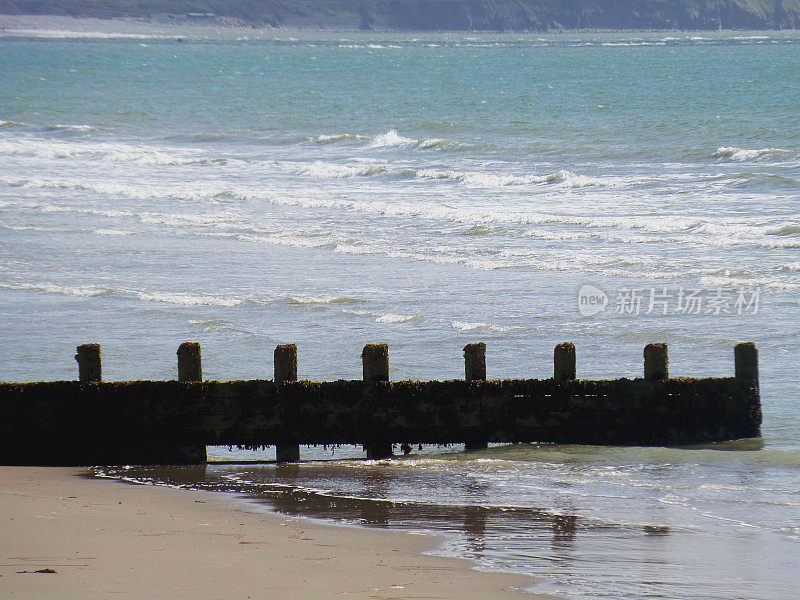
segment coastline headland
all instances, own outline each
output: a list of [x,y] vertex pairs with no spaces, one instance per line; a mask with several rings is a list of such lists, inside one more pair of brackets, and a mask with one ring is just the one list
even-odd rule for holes
[[88,2],[81,0],[61,0],[57,3],[40,0],[0,0],[0,14],[20,15],[24,14],[55,15],[89,18],[135,18],[161,22],[186,22],[233,26],[412,31],[550,31],[584,29],[674,29],[697,30],[735,29],[784,29],[800,27],[800,3],[795,0],[638,0],[634,2],[618,2],[611,0],[578,0],[574,2],[560,2],[529,0],[362,0],[358,2],[346,2],[342,0],[308,0],[301,2],[289,0],[179,0],[168,2],[161,0],[138,1]]
[[276,445],[278,462],[298,461],[300,444],[363,444],[370,458],[390,457],[397,442],[406,452],[412,444],[465,444],[467,449],[485,448],[488,442],[543,442],[606,445],[680,445],[759,437],[761,420],[757,349],[751,341],[735,346],[735,376],[719,378],[670,378],[666,344],[648,344],[644,350],[644,378],[599,381],[577,379],[574,344],[559,344],[554,351],[554,376],[548,379],[486,380],[485,344],[469,344],[464,348],[465,379],[449,381],[389,381],[388,345],[371,343],[362,350],[363,379],[319,382],[297,381],[297,348],[292,343],[275,348],[275,380],[202,381],[200,344],[186,341],[178,350],[178,381],[102,382],[99,344],[78,346],[79,381],[0,383],[0,463],[52,465],[204,463],[206,445],[233,445],[248,448]]

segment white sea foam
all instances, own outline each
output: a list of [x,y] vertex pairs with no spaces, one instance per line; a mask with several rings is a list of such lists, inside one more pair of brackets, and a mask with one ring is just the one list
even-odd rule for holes
[[487,330],[503,333],[522,328],[517,326],[504,326],[490,323],[480,322],[473,322],[453,321],[451,325],[453,329],[460,331]]
[[[171,198],[196,201],[211,200],[222,203],[237,199],[253,197],[254,194],[245,189],[223,187],[227,182],[182,182],[178,184],[167,182],[118,179],[118,181],[112,181],[103,176],[97,179],[83,178],[53,179],[45,178],[5,177],[0,174],[0,185],[16,186],[25,188],[81,190],[93,192],[107,196],[142,199],[158,199]],[[69,207],[59,207],[52,209],[65,212],[79,212]]]
[[76,206],[60,206],[43,204],[36,207],[42,212],[47,213],[67,213],[100,216],[111,218],[128,218],[134,216],[133,212],[128,211],[108,209],[109,210],[98,209]]
[[320,144],[330,144],[342,142],[347,142],[362,141],[370,139],[369,137],[356,134],[333,134],[329,135],[318,135],[315,141]]
[[113,229],[100,228],[93,230],[93,233],[97,235],[114,236],[125,236],[136,235],[137,232],[133,231]]
[[560,185],[564,187],[576,188],[597,186],[597,187],[620,188],[644,185],[650,180],[618,177],[593,177],[578,175],[568,170],[561,170],[542,175],[529,175],[525,176],[498,174],[483,172],[471,172],[448,170],[422,169],[416,172],[416,177],[420,179],[441,180],[451,180],[468,187],[499,188],[509,186],[519,186],[549,184]]
[[196,326],[205,327],[216,326],[221,324],[225,321],[218,319],[191,319],[187,321],[187,324]]
[[159,213],[148,212],[140,214],[140,218],[143,223],[152,224],[160,224],[175,227],[199,227],[203,228],[212,227],[229,227],[233,225],[243,224],[244,222],[241,216],[234,213],[189,214],[187,213]]
[[50,283],[8,283],[2,282],[0,287],[16,290],[29,291],[35,291],[81,297],[93,297],[102,296],[113,293],[114,289],[110,287],[98,285],[74,286],[67,286]]
[[417,320],[421,318],[419,315],[407,315],[395,313],[382,313],[367,311],[343,309],[342,312],[348,314],[371,317],[378,323],[391,324],[395,324],[413,321]]
[[58,131],[56,130],[69,131],[82,132],[96,130],[97,128],[91,125],[76,125],[56,124],[46,128],[49,130]]
[[[221,190],[214,184],[195,183],[174,185],[143,182],[126,183],[61,180],[37,180],[0,176],[0,183],[38,187],[86,189],[109,195],[139,198],[159,198],[172,197],[187,200],[211,200],[224,196],[227,200],[250,199],[277,205],[344,210],[349,212],[429,220],[442,220],[474,227],[494,226],[524,228],[519,232],[543,240],[593,240],[630,244],[674,243],[724,247],[750,246],[763,248],[790,249],[800,247],[800,226],[790,223],[775,225],[773,221],[761,224],[756,221],[735,222],[725,219],[713,220],[694,217],[612,216],[541,212],[519,204],[487,209],[484,205],[464,204],[455,206],[427,199],[385,200],[348,199],[335,196],[299,196],[265,194],[261,191],[244,187]],[[180,227],[199,227],[221,231],[239,228],[236,234],[241,240],[301,247],[317,247],[342,243],[349,245],[351,234],[337,234],[334,230],[325,232],[270,230],[255,225],[251,218],[236,212],[182,213],[133,212],[66,203],[57,205],[38,203],[27,208],[44,212],[57,212],[103,216],[111,218],[136,218],[144,223]],[[483,257],[471,257],[471,267],[486,262]],[[129,231],[128,227],[106,226],[97,229]],[[361,169],[376,166],[348,165],[348,169]]]
[[407,322],[415,320],[418,318],[416,315],[407,315],[392,313],[377,315],[376,322],[390,324]]
[[31,231],[47,233],[73,233],[81,231],[79,229],[63,227],[53,227],[33,225],[10,225],[2,224],[0,227],[13,231]]
[[70,141],[34,138],[0,139],[0,155],[19,156],[30,156],[49,159],[97,159],[119,163],[133,163],[147,165],[203,165],[224,163],[227,159],[223,158],[209,158],[202,151],[165,147],[155,147],[142,144],[129,144],[117,142],[104,142]]
[[381,148],[413,145],[418,143],[417,140],[400,136],[396,130],[392,129],[387,132],[388,133],[378,135],[374,137],[369,147],[372,148]]
[[800,235],[800,224],[788,224],[777,228],[771,229],[767,231],[767,235],[776,236],[793,236]]
[[225,296],[202,294],[196,294],[176,292],[137,292],[137,296],[142,300],[188,306],[210,305],[213,306],[235,306],[243,304],[244,301],[240,298],[232,296]]
[[418,143],[418,147],[421,149],[445,149],[463,147],[463,144],[446,138],[432,138],[423,140]]
[[356,166],[316,161],[312,164],[301,168],[299,173],[322,178],[341,178],[357,176],[367,177],[377,175],[388,171],[384,165],[372,164]]
[[778,158],[792,155],[791,151],[778,148],[754,149],[750,149],[735,147],[719,147],[713,156],[720,159],[727,159],[737,161],[754,161],[771,158]]
[[337,304],[353,304],[361,302],[359,299],[348,296],[338,296],[331,295],[327,296],[293,296],[289,299],[291,303],[301,305],[314,305]]

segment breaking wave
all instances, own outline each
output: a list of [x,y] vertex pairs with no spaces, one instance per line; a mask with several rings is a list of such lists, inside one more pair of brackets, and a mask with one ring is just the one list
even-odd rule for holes
[[367,177],[387,172],[386,166],[373,164],[358,166],[352,166],[316,161],[312,164],[300,169],[300,174],[311,175],[316,177],[331,178],[341,178],[357,176]]
[[800,224],[789,224],[773,229],[766,231],[767,235],[776,236],[791,236],[800,234]]
[[553,184],[576,188],[597,186],[614,188],[639,186],[647,184],[646,180],[618,177],[594,177],[579,175],[567,170],[561,170],[542,175],[519,176],[515,175],[501,175],[483,172],[472,172],[430,169],[423,169],[415,172],[415,176],[420,179],[441,180],[453,181],[468,187],[479,187],[494,188],[510,186],[517,186]]
[[243,304],[246,301],[237,297],[200,294],[157,292],[138,292],[137,295],[141,300],[166,303],[187,306],[200,306],[204,305],[213,306],[235,306]]
[[361,141],[370,139],[369,137],[356,134],[333,134],[331,135],[320,135],[316,137],[316,142],[320,144],[331,144],[345,142]]
[[27,138],[21,139],[0,141],[0,155],[17,156],[30,156],[49,159],[98,159],[118,163],[133,163],[147,165],[198,165],[219,164],[227,162],[227,158],[209,158],[198,151],[175,148],[157,148],[141,144],[136,145],[114,142],[83,142]]
[[105,286],[98,285],[78,286],[65,286],[52,283],[33,284],[29,283],[0,283],[0,287],[13,290],[32,291],[36,291],[81,297],[94,297],[107,295],[113,293],[115,289]]
[[750,149],[735,147],[721,147],[712,155],[716,158],[721,159],[726,159],[736,161],[754,161],[772,158],[778,158],[793,154],[791,151],[777,148],[755,149]]
[[452,328],[458,331],[489,330],[502,333],[522,328],[518,326],[504,326],[490,323],[480,322],[473,322],[453,321],[451,325]]
[[355,304],[363,301],[349,296],[293,296],[289,298],[289,303],[297,305],[315,305],[338,304]]
[[56,124],[45,128],[49,131],[62,131],[79,132],[83,132],[97,130],[98,128],[94,126],[90,125],[76,125]]
[[369,147],[372,148],[381,148],[413,145],[418,144],[418,141],[413,139],[404,137],[398,134],[397,131],[392,129],[386,133],[374,137]]
[[349,314],[374,318],[375,322],[386,324],[395,324],[415,321],[421,319],[421,315],[407,315],[395,313],[383,313],[367,311],[351,310],[346,309],[341,312]]
[[406,137],[398,133],[394,128],[385,133],[372,136],[346,133],[317,135],[314,139],[318,144],[366,144],[367,148],[374,149],[404,147],[415,148],[423,150],[448,149],[466,148],[466,144],[454,140],[443,138],[435,138],[417,139]]

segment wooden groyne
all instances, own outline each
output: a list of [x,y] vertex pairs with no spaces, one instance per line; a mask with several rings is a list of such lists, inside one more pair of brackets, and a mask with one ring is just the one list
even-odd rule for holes
[[685,445],[760,436],[761,412],[758,381],[758,352],[753,342],[735,346],[735,376],[719,378],[670,378],[666,344],[648,344],[644,350],[644,378],[584,381],[576,378],[576,353],[573,343],[558,344],[554,351],[553,379],[486,380],[486,345],[469,343],[464,349],[465,379],[447,381],[389,381],[389,357],[387,344],[367,345],[362,351],[363,379],[316,382],[297,380],[297,349],[294,344],[277,346],[274,354],[274,380],[203,381],[200,344],[188,342],[178,348],[178,381],[102,382],[100,345],[86,344],[78,347],[79,381],[0,383],[0,464],[104,464],[189,463],[206,461],[205,445],[276,446],[278,461],[298,461],[300,444],[363,444],[370,458],[391,457],[394,444],[465,444],[467,449],[479,449],[491,442],[542,442],[611,445]]

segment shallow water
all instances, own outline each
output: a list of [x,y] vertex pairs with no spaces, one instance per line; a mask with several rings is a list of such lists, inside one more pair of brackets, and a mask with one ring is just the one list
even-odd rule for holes
[[[488,377],[549,377],[555,343],[576,342],[579,378],[638,377],[646,342],[668,342],[672,375],[732,375],[736,341],[755,340],[760,352],[764,439],[691,449],[510,446],[464,455],[430,447],[395,462],[363,462],[361,449],[338,449],[331,464],[331,450],[303,448],[304,463],[296,467],[209,465],[202,484],[256,496],[273,509],[321,518],[447,532],[446,553],[476,557],[483,566],[539,574],[543,589],[571,598],[790,598],[798,578],[800,412],[797,372],[800,296],[800,36],[796,32],[632,33],[472,36],[147,29],[96,23],[66,31],[63,19],[36,31],[0,16],[0,308],[6,341],[0,351],[0,380],[75,379],[74,347],[81,342],[101,342],[105,380],[176,378],[175,351],[182,340],[201,341],[206,379],[270,378],[275,344],[298,343],[300,377],[314,380],[357,379],[364,343],[389,342],[392,379],[463,378],[463,345],[486,341]],[[579,311],[579,290],[589,283],[607,296],[606,309],[588,317]],[[199,485],[197,471],[125,471],[122,475]],[[210,451],[218,459],[272,459],[275,452]]]
[[706,449],[625,448],[543,445],[496,446],[481,452],[443,453],[441,449],[423,448],[421,454],[384,461],[345,458],[360,455],[360,448],[343,448],[338,451],[304,448],[304,458],[316,460],[295,465],[255,464],[212,464],[202,467],[134,467],[104,468],[101,474],[130,481],[233,492],[258,505],[287,514],[371,526],[438,532],[447,538],[439,553],[475,559],[481,567],[524,572],[541,578],[531,591],[553,593],[568,598],[790,598],[797,581],[796,549],[800,536],[800,489],[786,485],[798,476],[800,453],[760,450],[753,440],[714,445]]

